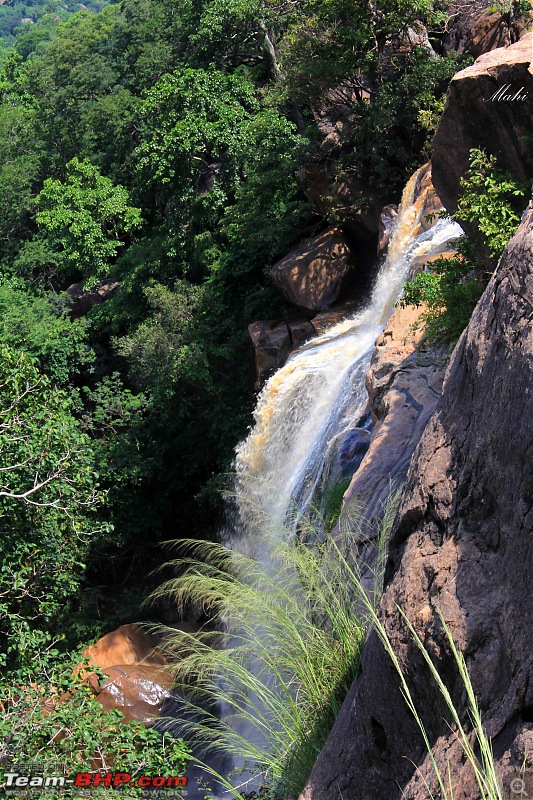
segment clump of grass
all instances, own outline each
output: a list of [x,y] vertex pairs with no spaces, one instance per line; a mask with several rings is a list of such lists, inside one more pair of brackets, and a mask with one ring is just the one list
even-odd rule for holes
[[[176,731],[209,760],[210,753],[233,757],[236,764],[248,767],[249,780],[242,779],[239,787],[208,764],[202,764],[234,800],[246,800],[246,791],[255,790],[248,797],[293,799],[302,790],[356,673],[368,629],[374,627],[398,674],[402,694],[421,731],[437,782],[439,800],[454,800],[449,767],[440,769],[412,694],[386,630],[377,613],[382,587],[387,544],[399,493],[390,495],[376,534],[374,568],[363,573],[349,558],[360,542],[363,521],[360,514],[344,514],[344,523],[335,540],[305,535],[308,544],[275,536],[267,563],[231,550],[223,545],[191,540],[172,543],[181,555],[171,563],[180,576],[160,586],[153,599],[171,599],[183,610],[191,601],[202,607],[208,617],[220,623],[216,628],[195,635],[168,629],[164,648],[175,664],[176,687],[184,700],[184,718]],[[464,709],[458,709],[414,626],[398,606],[398,613],[402,616],[450,712],[453,732],[472,768],[482,800],[502,800],[490,739],[486,734],[464,657],[457,647],[441,614],[442,627],[465,689],[469,722],[464,723]],[[426,781],[427,798],[436,799]]]
[[[340,532],[341,541],[336,543],[303,537],[312,543],[304,544],[296,537],[290,539],[275,535],[269,543],[269,558],[263,562],[218,544],[190,540],[171,543],[180,556],[171,563],[179,576],[163,584],[153,595],[184,609],[192,602],[201,607],[207,616],[220,622],[216,629],[194,635],[167,629],[164,648],[171,658],[176,652],[175,667],[176,688],[187,700],[179,732],[195,750],[232,757],[238,765],[248,764],[256,789],[260,778],[269,788],[270,797],[295,798],[302,789],[358,669],[370,617],[358,600],[361,589],[360,572],[346,556],[360,539],[360,525],[353,520],[349,531]],[[398,497],[396,493],[385,505],[383,518],[376,532],[376,549],[384,551]],[[372,589],[367,598],[368,608],[373,610],[378,601],[384,563],[383,552],[377,552]],[[242,797],[237,790],[232,796]]]

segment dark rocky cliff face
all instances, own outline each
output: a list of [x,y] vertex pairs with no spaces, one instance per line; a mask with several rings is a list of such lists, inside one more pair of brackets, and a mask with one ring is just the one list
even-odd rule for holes
[[456,210],[460,190],[460,179],[468,172],[470,148],[480,148],[497,157],[501,169],[509,171],[516,180],[529,181],[533,172],[533,33],[528,33],[519,41],[509,47],[496,49],[479,57],[474,64],[455,75],[448,88],[446,106],[433,139],[432,172],[434,186],[446,209],[451,212]]
[[[531,203],[455,350],[446,375],[441,402],[429,422],[413,458],[394,530],[380,615],[407,676],[439,765],[450,763],[455,800],[472,800],[480,795],[447,722],[445,711],[395,604],[403,608],[429,650],[458,705],[464,706],[461,683],[445,642],[438,616],[440,610],[465,656],[504,784],[524,762],[532,771],[533,725],[533,594],[531,590],[533,558],[533,207]],[[394,800],[402,797],[425,800],[435,782],[418,728],[399,691],[397,676],[375,635],[370,636],[363,656],[362,667],[301,798],[308,800]]]

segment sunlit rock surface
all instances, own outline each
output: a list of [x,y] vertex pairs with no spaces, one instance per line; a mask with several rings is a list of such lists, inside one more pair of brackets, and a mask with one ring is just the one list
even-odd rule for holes
[[[531,576],[533,572],[533,483],[531,475],[533,430],[533,204],[529,205],[517,234],[513,237],[453,354],[444,383],[442,399],[427,426],[412,461],[393,533],[380,616],[406,675],[438,765],[449,778],[455,800],[472,800],[479,796],[470,766],[466,763],[442,701],[399,612],[398,604],[414,625],[468,724],[462,684],[437,615],[441,612],[466,660],[505,792],[524,766],[527,774],[533,770],[533,645]],[[421,800],[440,795],[420,731],[400,692],[398,677],[376,636],[371,633],[363,655],[360,674],[353,685],[302,795],[302,800]]]
[[298,307],[311,311],[321,311],[328,308],[338,300],[354,268],[354,260],[347,243],[340,229],[334,228],[319,236],[305,242],[272,267],[271,275],[274,282],[289,302]]
[[147,723],[153,721],[161,713],[164,702],[169,698],[172,681],[170,674],[165,668],[167,662],[165,657],[155,650],[156,642],[151,636],[136,625],[125,625],[107,634],[85,650],[83,654],[89,660],[88,671],[93,664],[107,676],[101,683],[94,672],[87,677],[97,693],[99,701],[106,710],[119,709],[127,719],[135,719]]

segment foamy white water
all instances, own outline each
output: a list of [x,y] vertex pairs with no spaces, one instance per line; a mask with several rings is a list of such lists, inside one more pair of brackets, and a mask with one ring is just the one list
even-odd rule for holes
[[249,535],[256,555],[265,558],[262,526],[268,527],[269,533],[293,526],[312,501],[327,461],[330,448],[340,433],[354,425],[367,403],[365,380],[376,338],[381,333],[401,294],[404,281],[427,259],[452,249],[449,243],[463,234],[459,225],[449,219],[440,219],[430,230],[419,234],[424,198],[413,199],[419,172],[416,172],[405,187],[396,224],[386,258],[380,268],[368,303],[356,315],[337,324],[324,334],[317,336],[292,355],[286,364],[272,376],[260,394],[254,416],[255,423],[248,436],[237,448],[235,461],[237,502],[241,526],[239,541],[232,536],[231,545],[240,550]]

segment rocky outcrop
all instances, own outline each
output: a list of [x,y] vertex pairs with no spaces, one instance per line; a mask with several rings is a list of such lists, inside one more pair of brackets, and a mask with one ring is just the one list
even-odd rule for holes
[[[83,656],[90,661],[83,669],[100,702],[105,710],[118,709],[125,715],[126,719],[134,719],[147,723],[152,721],[160,715],[165,701],[171,696],[172,677],[166,669],[167,659],[155,649],[157,643],[151,636],[135,625],[124,625],[116,630],[107,634],[85,650]],[[95,672],[90,673],[91,665],[98,668],[107,676],[101,684]]]
[[350,312],[354,308],[353,305],[348,304],[328,311],[322,312],[314,316],[310,321],[316,335],[323,335],[327,330],[347,317]]
[[451,50],[461,53],[470,53],[475,58],[494,49],[508,46],[516,41],[524,34],[530,21],[527,17],[511,18],[511,13],[502,13],[497,10],[492,10],[486,0],[479,2],[457,4],[457,8],[450,7],[451,16],[447,26],[447,30],[442,39],[442,48],[447,52]]
[[420,317],[421,309],[410,307],[397,309],[389,320],[384,331],[377,340],[366,381],[373,424],[370,447],[344,496],[340,525],[349,522],[352,507],[361,507],[371,530],[373,522],[381,516],[383,505],[391,491],[403,484],[412,455],[426,425],[440,398],[446,355],[441,351],[423,346],[423,325],[414,332],[413,327]]
[[351,300],[337,305],[334,309],[316,314],[308,320],[300,320],[285,322],[277,320],[259,320],[252,323],[247,327],[253,351],[255,370],[255,390],[260,389],[271,374],[284,365],[291,353],[301,347],[307,341],[315,336],[324,334],[328,329],[340,322],[354,312],[356,306]]
[[445,109],[436,131],[433,143],[432,166],[434,185],[446,209],[451,212],[456,210],[461,189],[460,180],[467,172],[469,164],[469,151],[473,148],[480,148],[497,157],[500,167],[509,172],[519,181],[529,181],[533,172],[533,148],[531,144],[531,132],[533,128],[533,33],[528,33],[518,42],[506,48],[500,48],[479,57],[473,65],[456,74],[449,85]]
[[273,281],[288,301],[296,306],[309,311],[321,311],[328,308],[338,300],[349,279],[354,267],[353,258],[347,243],[340,229],[335,228],[304,243],[287,255],[272,268],[271,275]]
[[270,375],[283,365],[292,351],[303,344],[306,340],[315,335],[315,330],[310,322],[302,321],[286,323],[267,320],[260,320],[252,323],[247,327],[254,354],[255,374],[255,388],[259,389]]
[[69,305],[71,309],[71,315],[74,320],[87,314],[91,308],[104,302],[115,294],[119,287],[119,282],[107,281],[103,281],[95,289],[84,289],[83,282],[73,284],[67,288],[66,292]]
[[[523,764],[527,772],[533,769],[533,645],[531,576],[533,572],[533,484],[531,468],[533,453],[533,206],[532,202],[454,351],[446,374],[441,402],[429,422],[412,460],[392,536],[385,592],[378,612],[403,668],[438,764],[446,776],[448,760],[454,799],[471,800],[480,796],[436,689],[396,606],[402,607],[424,643],[468,725],[463,688],[438,617],[440,611],[465,657],[506,795],[511,777],[517,777]],[[440,796],[420,732],[399,691],[398,677],[375,634],[369,635],[359,672],[303,793],[304,800],[425,800],[429,795]]]

